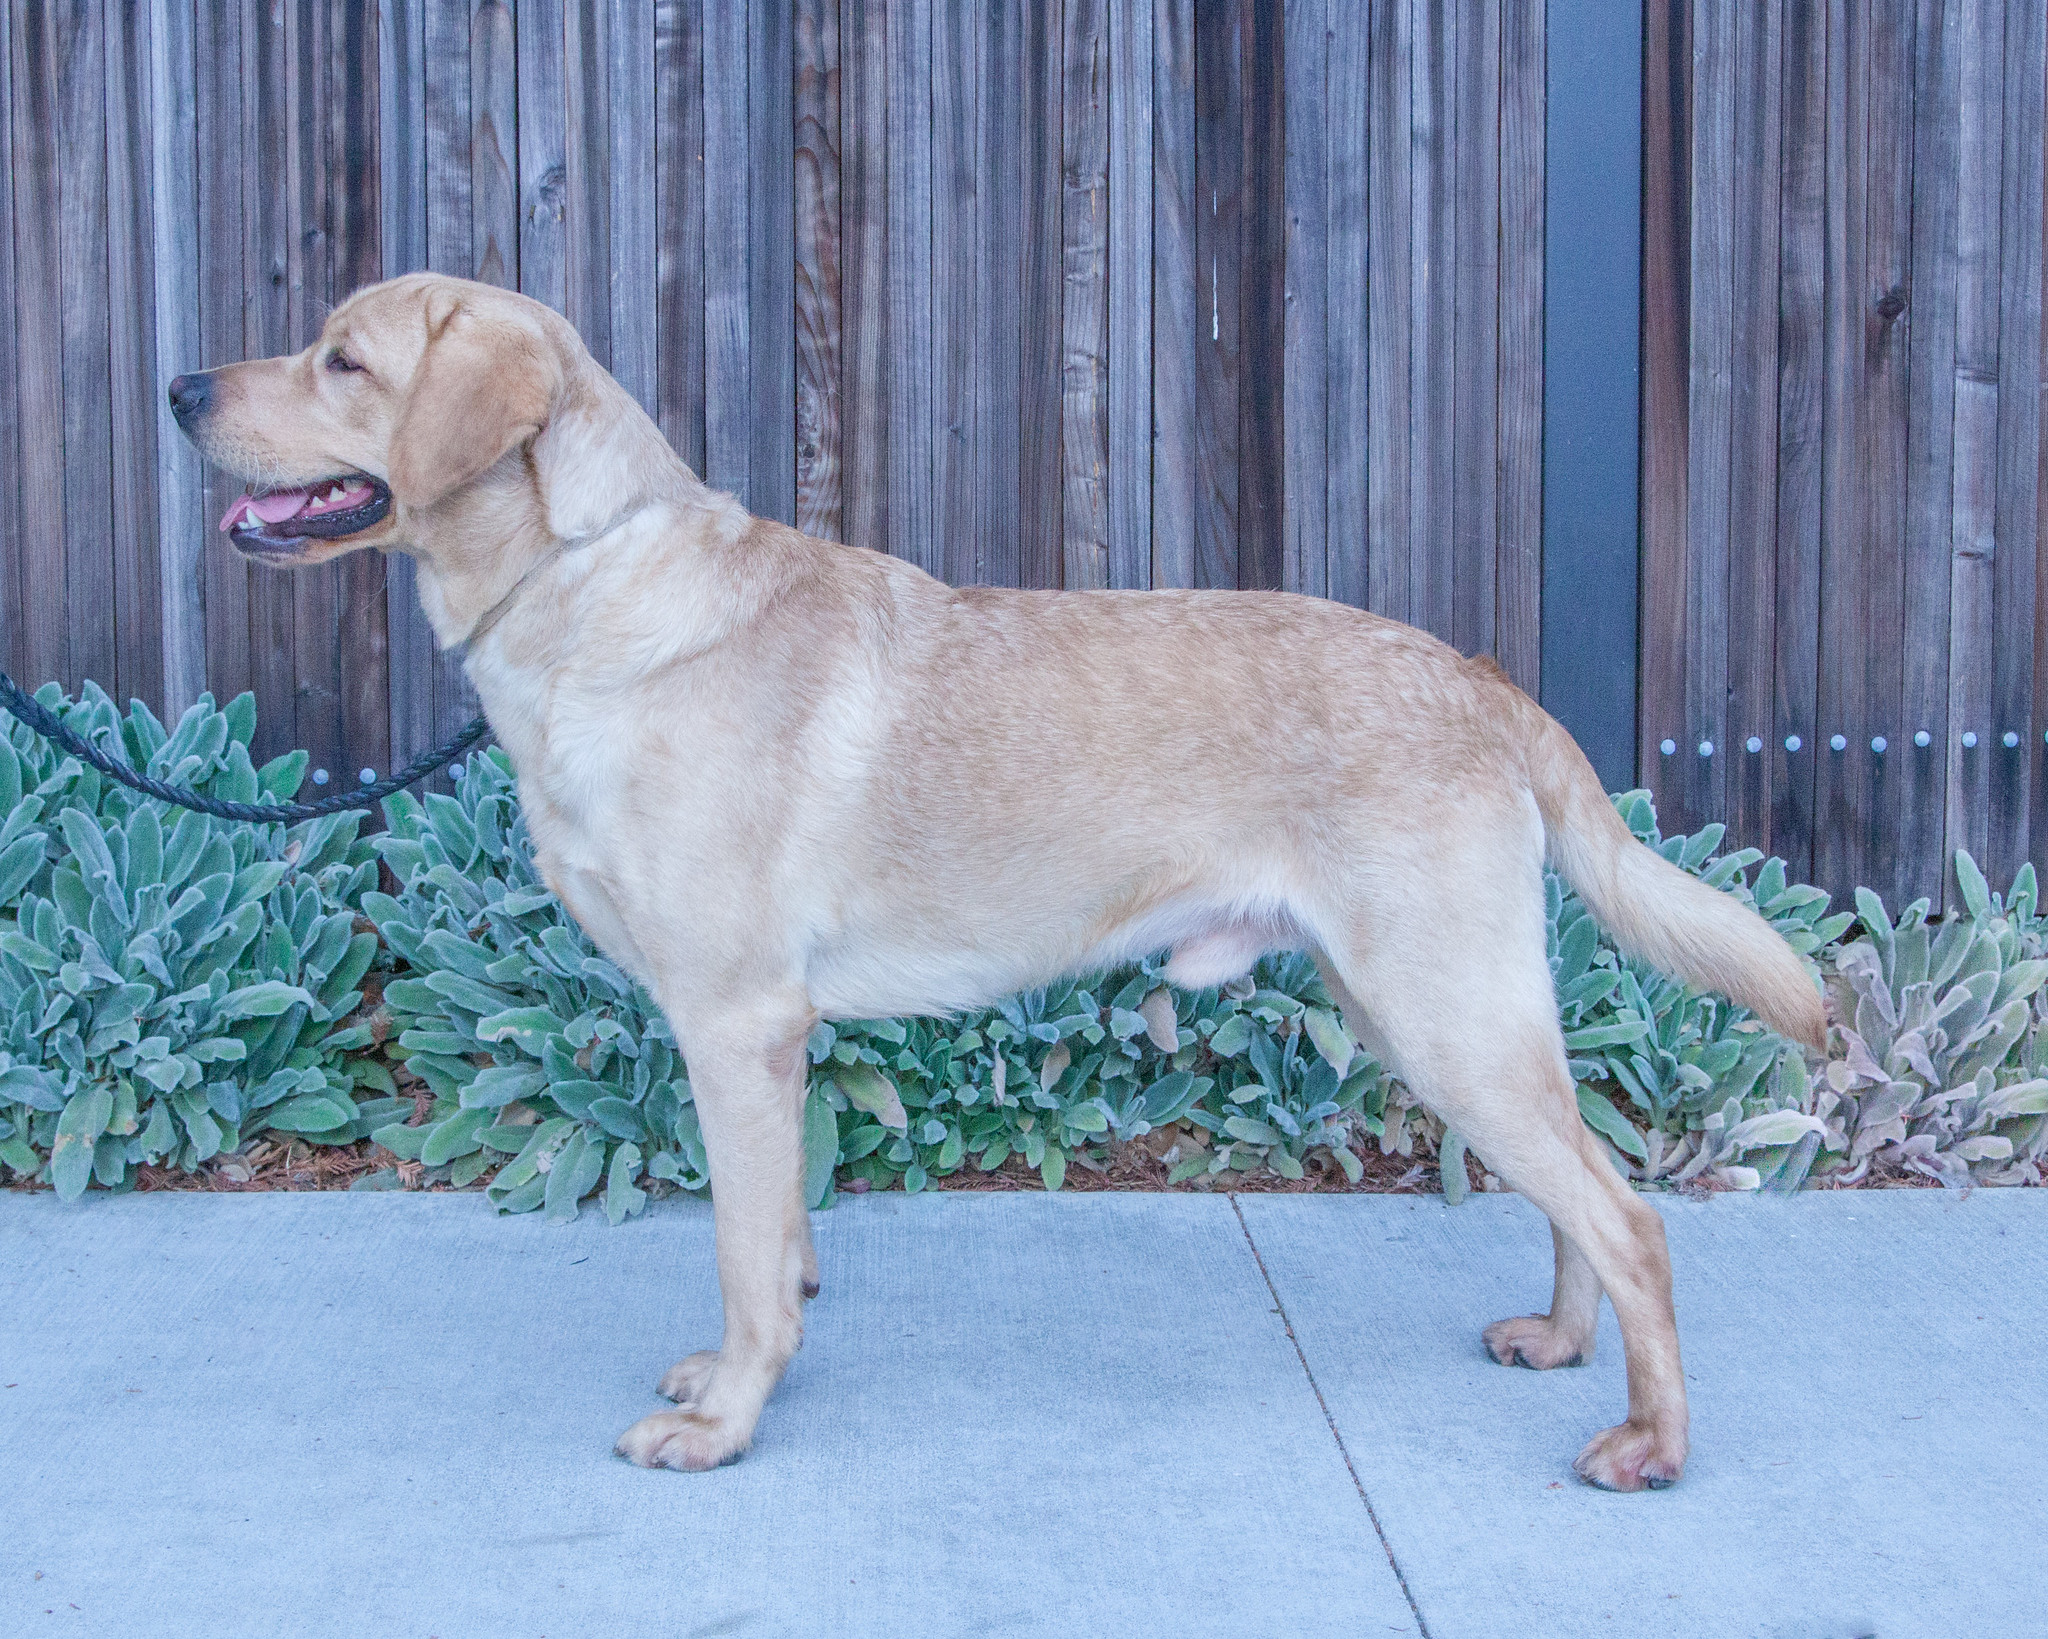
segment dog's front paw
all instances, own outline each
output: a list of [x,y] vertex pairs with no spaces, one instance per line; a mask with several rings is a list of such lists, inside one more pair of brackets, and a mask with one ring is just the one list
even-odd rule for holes
[[687,1405],[700,1399],[720,1358],[718,1351],[698,1351],[673,1365],[664,1375],[658,1386],[658,1392],[664,1397],[679,1404]]
[[703,1472],[738,1460],[750,1444],[751,1430],[737,1431],[729,1423],[690,1410],[654,1413],[638,1421],[621,1436],[615,1451],[641,1467],[662,1467],[691,1472]]
[[1569,1335],[1547,1316],[1535,1315],[1506,1319],[1486,1327],[1482,1335],[1485,1347],[1495,1362],[1538,1370],[1589,1364],[1594,1349],[1591,1340]]
[[1574,1470],[1586,1482],[1603,1489],[1622,1492],[1665,1488],[1679,1480],[1687,1456],[1687,1441],[1682,1428],[1675,1433],[1627,1421],[1595,1435],[1573,1464]]

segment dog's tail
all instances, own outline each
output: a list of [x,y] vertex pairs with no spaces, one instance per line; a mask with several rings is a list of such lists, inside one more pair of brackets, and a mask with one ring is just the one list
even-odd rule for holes
[[1825,1051],[1826,1017],[1816,986],[1798,956],[1763,919],[1732,895],[1708,886],[1638,841],[1615,810],[1587,758],[1565,730],[1532,702],[1528,716],[1541,726],[1530,738],[1529,776],[1545,827],[1549,860],[1579,894],[1623,950],[1702,989],[1718,992],[1745,1006],[1780,1033],[1818,1052]]

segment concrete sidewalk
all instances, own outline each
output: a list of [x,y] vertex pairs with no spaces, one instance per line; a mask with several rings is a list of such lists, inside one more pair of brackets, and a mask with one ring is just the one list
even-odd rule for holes
[[268,1195],[0,1199],[0,1633],[198,1636],[892,1635],[1328,1635],[2015,1636],[2047,1632],[2048,1193],[1927,1191],[1666,1203],[1695,1410],[1693,1462],[1675,1490],[1619,1498],[1589,1490],[1568,1469],[1583,1439],[1624,1411],[1621,1355],[1610,1317],[1592,1368],[1539,1374],[1494,1367],[1479,1350],[1479,1327],[1548,1298],[1548,1234],[1517,1198],[1243,1197],[950,1195],[853,1199],[815,1220],[825,1295],[748,1459],[708,1476],[639,1472],[608,1454],[666,1364],[719,1332],[708,1209],[668,1202],[623,1228],[495,1219],[480,1196]]

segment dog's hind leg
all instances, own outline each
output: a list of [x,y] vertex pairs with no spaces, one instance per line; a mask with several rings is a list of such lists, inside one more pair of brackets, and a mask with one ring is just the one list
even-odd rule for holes
[[816,1268],[803,1192],[803,1119],[810,1017],[794,1016],[752,1031],[726,1022],[709,1029],[680,1029],[709,1162],[725,1328],[720,1349],[690,1355],[665,1374],[659,1389],[684,1407],[644,1417],[621,1437],[617,1450],[639,1465],[702,1471],[734,1460],[746,1450],[766,1400],[801,1342],[803,1300],[816,1290]]
[[1574,1464],[1581,1477],[1612,1490],[1658,1487],[1677,1479],[1687,1454],[1687,1409],[1662,1220],[1618,1176],[1585,1134],[1565,1057],[1542,941],[1540,909],[1513,908],[1525,884],[1505,882],[1484,908],[1436,905],[1436,914],[1392,918],[1332,961],[1354,1008],[1360,1000],[1389,1052],[1390,1066],[1507,1181],[1549,1215],[1558,1268],[1551,1315],[1499,1323],[1486,1331],[1494,1357],[1552,1366],[1588,1355],[1603,1287],[1614,1303],[1626,1348],[1629,1390],[1629,1420],[1594,1437]]

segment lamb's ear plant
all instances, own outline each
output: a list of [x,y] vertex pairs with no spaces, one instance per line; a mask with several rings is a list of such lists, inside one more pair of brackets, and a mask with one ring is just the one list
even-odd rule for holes
[[1858,1181],[1870,1172],[1917,1172],[1950,1185],[2039,1182],[2048,1145],[2048,1013],[2043,1010],[2048,926],[2040,916],[2034,867],[2024,865],[2006,896],[1994,895],[1966,851],[1954,861],[1965,912],[1930,927],[1927,900],[1916,901],[1893,923],[1876,894],[1859,889],[1858,905],[1866,937],[1847,946],[1838,958],[1836,996],[1845,1056],[1830,1063],[1815,1102],[1841,1182]]
[[[378,947],[374,933],[356,925],[355,908],[376,867],[348,815],[293,826],[250,826],[165,807],[91,771],[10,720],[0,738],[0,1118],[0,1161],[16,1175],[43,1178],[68,1200],[88,1187],[130,1188],[136,1165],[149,1161],[189,1170],[269,1129],[325,1144],[357,1140],[398,1105],[387,1071],[350,1051],[368,1042],[367,1032],[343,1026]],[[206,696],[169,732],[138,702],[124,715],[92,684],[73,703],[52,683],[36,697],[82,735],[141,770],[208,795],[246,802],[289,799],[305,774],[303,751],[255,768],[247,752],[256,719],[251,695],[220,709]]]

